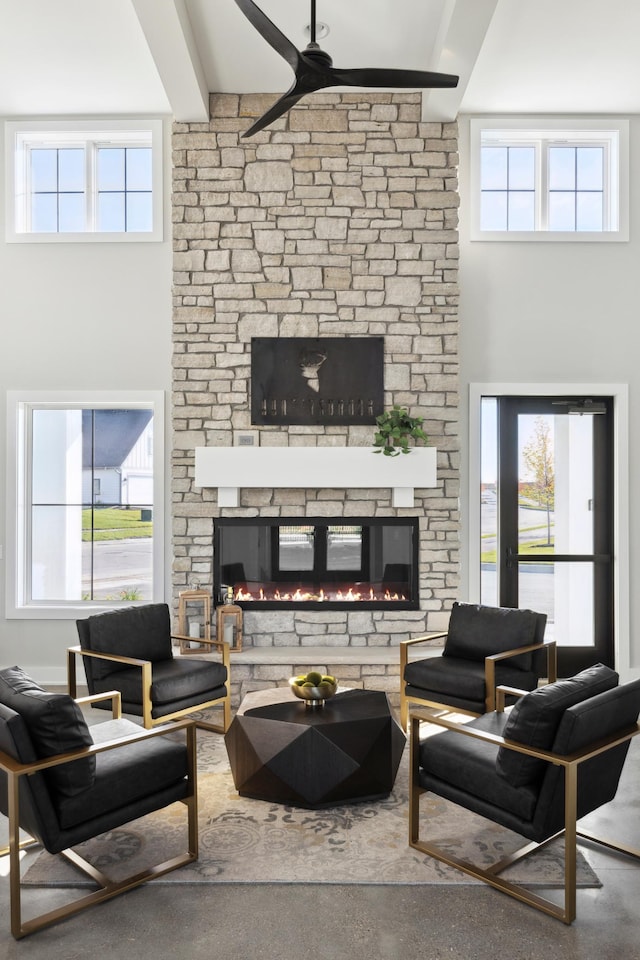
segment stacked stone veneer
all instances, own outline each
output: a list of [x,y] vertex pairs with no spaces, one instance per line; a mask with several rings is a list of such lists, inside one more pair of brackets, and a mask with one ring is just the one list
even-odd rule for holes
[[[456,593],[458,581],[458,503],[457,206],[457,125],[421,122],[421,94],[360,93],[311,96],[265,131],[245,141],[240,135],[275,98],[244,95],[211,96],[211,123],[175,124],[173,139],[174,333],[172,421],[173,587],[175,596],[197,577],[202,586],[212,587],[214,519],[220,515],[216,490],[194,487],[194,448],[207,445],[232,446],[235,432],[250,429],[250,350],[252,337],[385,336],[385,406],[398,402],[425,419],[425,428],[438,452],[438,486],[416,491],[415,508],[394,510],[388,490],[278,489],[242,490],[241,508],[223,510],[225,516],[386,516],[414,514],[420,518],[420,611],[258,611],[245,613],[245,647],[286,646],[363,647],[389,646],[426,629],[441,629]],[[374,427],[289,427],[260,427],[260,446],[371,445]],[[277,679],[272,668],[261,678],[259,666],[241,666],[237,657],[243,680],[254,687]],[[388,673],[398,669],[376,666],[381,688]]]

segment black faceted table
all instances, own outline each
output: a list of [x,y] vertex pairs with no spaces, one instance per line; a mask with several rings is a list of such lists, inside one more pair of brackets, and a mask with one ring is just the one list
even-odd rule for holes
[[242,796],[307,808],[336,805],[344,802],[379,799],[388,795],[392,789],[405,744],[405,735],[391,713],[387,695],[382,691],[348,690],[326,701],[322,707],[309,708],[303,701],[293,699],[251,709],[236,715],[224,737],[236,788]]

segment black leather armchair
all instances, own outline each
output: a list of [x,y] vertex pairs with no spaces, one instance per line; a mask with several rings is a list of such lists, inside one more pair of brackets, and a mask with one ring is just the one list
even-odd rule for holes
[[[222,706],[223,719],[220,725],[197,720],[198,727],[225,733],[230,723],[229,645],[215,640],[207,641],[221,652],[221,662],[200,659],[194,656],[173,657],[169,607],[165,604],[148,604],[97,614],[76,622],[81,645],[68,648],[68,678],[70,695],[75,698],[77,690],[76,657],[82,655],[89,693],[94,694],[116,689],[122,695],[122,711],[142,718],[145,729],[213,706]],[[109,707],[103,703],[96,706]]]
[[[422,704],[477,716],[495,708],[495,689],[498,684],[512,686],[522,690],[533,690],[542,676],[553,682],[557,675],[555,642],[543,643],[547,616],[530,610],[506,608],[455,602],[451,612],[448,631],[409,639],[400,643],[401,725],[406,732],[409,703]],[[409,660],[409,651],[415,645],[444,638],[445,642],[442,655],[416,660]]]
[[[498,710],[463,724],[418,708],[410,713],[410,846],[485,883],[568,924],[576,917],[576,838],[585,838],[640,860],[640,851],[602,840],[576,827],[577,821],[615,797],[631,738],[640,733],[640,680],[618,686],[618,674],[600,663],[569,679],[561,680],[524,694],[511,709],[504,711],[504,695],[519,693],[511,688],[498,688]],[[420,837],[420,795],[432,792],[522,836],[531,842],[492,866],[483,869]],[[564,836],[564,898],[561,906],[500,875],[507,867],[554,839]],[[448,729],[420,740],[420,728],[424,722]]]
[[[47,692],[17,667],[0,670],[0,811],[9,818],[9,846],[0,852],[0,856],[9,855],[10,875],[11,931],[16,940],[31,933],[197,859],[198,848],[195,722],[186,720],[150,731],[120,716],[120,696],[115,690],[106,694],[112,704],[114,719],[88,727],[77,703],[94,701],[93,696],[76,702],[69,695]],[[187,806],[186,851],[116,882],[106,877],[99,868],[86,862],[73,848],[85,841],[179,801]],[[21,900],[20,849],[38,842],[51,854],[60,854],[98,883],[99,889],[44,914],[23,922]],[[26,831],[30,839],[20,840],[20,830]]]

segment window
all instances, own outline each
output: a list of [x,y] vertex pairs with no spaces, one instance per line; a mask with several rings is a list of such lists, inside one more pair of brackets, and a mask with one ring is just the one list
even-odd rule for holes
[[95,123],[50,121],[30,124],[7,122],[6,130],[8,210],[14,211],[7,219],[7,241],[162,240],[162,171],[161,158],[162,128],[160,120],[141,124],[130,121]]
[[273,558],[273,577],[287,579],[290,572],[313,571],[317,577],[333,579],[336,575],[340,579],[339,571],[350,571],[361,580],[365,575],[364,569],[368,548],[368,529],[354,525],[324,526],[320,524],[291,526],[281,524],[273,528],[274,537],[272,548],[276,551]]
[[628,240],[627,208],[628,182],[627,146],[628,140],[628,124],[620,122],[606,124],[598,122],[541,121],[533,124],[522,121],[491,121],[471,120],[472,162],[472,240]]
[[163,480],[163,395],[66,395],[9,393],[8,401],[8,513],[7,616],[75,617],[79,608],[161,599],[163,594],[162,504]]

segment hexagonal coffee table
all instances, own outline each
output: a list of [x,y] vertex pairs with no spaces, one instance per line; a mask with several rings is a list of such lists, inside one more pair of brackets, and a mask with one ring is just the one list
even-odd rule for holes
[[349,690],[326,700],[322,708],[310,708],[302,701],[292,699],[241,711],[234,717],[225,739],[235,785],[241,796],[307,808],[315,808],[348,802],[379,799],[387,796],[393,787],[405,743],[405,735],[391,712],[387,696],[383,691]]

